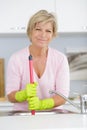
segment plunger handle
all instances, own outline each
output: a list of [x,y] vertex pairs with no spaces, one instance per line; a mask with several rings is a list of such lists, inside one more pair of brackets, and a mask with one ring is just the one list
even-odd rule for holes
[[[30,76],[30,83],[34,83],[34,82],[33,69],[33,64],[32,55],[30,55],[29,58],[29,64]],[[31,113],[33,115],[35,115],[35,110],[32,110]]]

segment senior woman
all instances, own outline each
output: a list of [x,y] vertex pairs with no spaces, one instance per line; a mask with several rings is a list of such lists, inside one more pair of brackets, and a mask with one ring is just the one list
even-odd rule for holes
[[[30,40],[31,44],[27,47],[19,51],[12,55],[9,61],[7,71],[6,91],[7,95],[9,101],[14,103],[14,110],[25,110],[23,111],[32,110],[40,110],[53,109],[62,105],[65,103],[65,100],[61,97],[57,95],[49,93],[49,90],[55,90],[61,93],[67,97],[68,97],[69,93],[70,84],[69,73],[69,67],[67,59],[65,55],[57,50],[50,47],[49,46],[50,43],[57,34],[57,22],[54,14],[49,12],[45,10],[40,10],[31,17],[28,24],[27,30],[27,34]],[[29,69],[28,58],[30,54],[32,55],[33,59],[33,67],[34,83],[30,83],[29,78],[30,80],[29,73],[30,73]]]

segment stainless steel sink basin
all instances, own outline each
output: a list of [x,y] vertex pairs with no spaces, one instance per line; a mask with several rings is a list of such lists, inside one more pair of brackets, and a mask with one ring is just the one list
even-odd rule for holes
[[[51,110],[41,111],[37,111],[36,110],[35,115],[48,115],[61,114],[79,114],[76,112],[77,113],[63,109],[54,109],[56,110]],[[31,115],[31,111],[1,111],[0,114],[0,116],[30,116]]]

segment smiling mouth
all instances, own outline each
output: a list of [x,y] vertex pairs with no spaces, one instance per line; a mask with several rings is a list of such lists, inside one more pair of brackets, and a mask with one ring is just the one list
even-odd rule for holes
[[41,39],[37,39],[40,41],[45,41],[47,40]]
[[42,39],[37,39],[41,42],[46,42],[46,40]]

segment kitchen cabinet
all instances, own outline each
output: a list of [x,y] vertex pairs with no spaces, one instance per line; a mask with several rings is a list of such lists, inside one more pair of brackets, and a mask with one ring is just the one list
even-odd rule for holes
[[0,58],[0,97],[3,97],[5,95],[4,90],[4,59],[2,58]]
[[87,9],[87,0],[37,0],[39,1],[31,0],[14,0],[16,1],[8,0],[0,0],[0,34],[7,33],[5,34],[17,33],[21,33],[25,34],[26,32],[27,24],[31,16],[36,12],[41,9],[45,9],[51,12],[55,12],[57,16],[58,22],[58,31],[59,33],[66,32],[87,32],[87,13],[86,15]]
[[87,32],[87,0],[56,0],[56,10],[58,21],[58,32]]
[[55,0],[13,0],[15,1],[9,0],[0,0],[0,33],[25,33],[26,31],[27,24],[29,20],[29,19],[32,15],[33,14],[39,10],[44,9],[49,10],[47,11],[55,12]]

